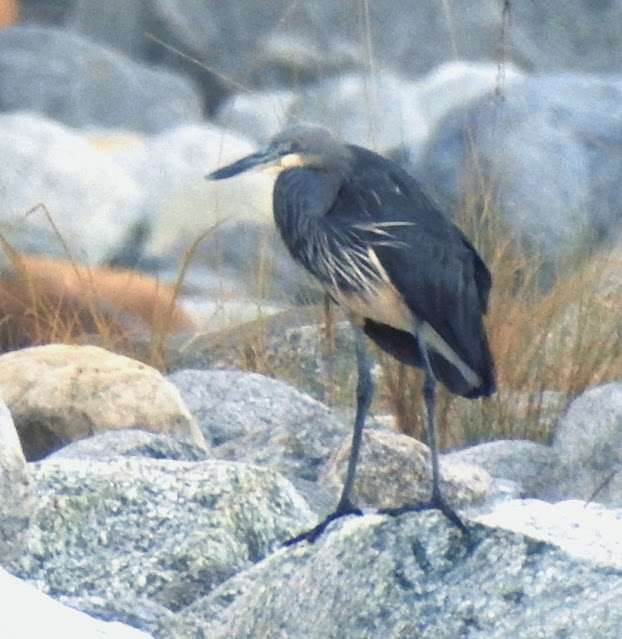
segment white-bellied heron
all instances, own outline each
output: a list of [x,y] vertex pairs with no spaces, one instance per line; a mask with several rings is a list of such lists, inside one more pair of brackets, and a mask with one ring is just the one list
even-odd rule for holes
[[494,367],[483,321],[492,281],[489,270],[463,232],[432,203],[415,179],[395,163],[370,150],[342,142],[325,129],[307,125],[292,125],[273,138],[267,148],[210,173],[209,180],[227,179],[255,167],[274,167],[279,170],[273,190],[273,212],[276,225],[292,257],[318,280],[333,300],[343,308],[355,328],[358,371],[357,406],[350,456],[343,491],[334,513],[312,530],[295,539],[315,539],[331,520],[349,513],[360,513],[351,497],[364,424],[374,391],[364,334],[399,361],[424,370],[423,386],[432,463],[432,494],[429,506],[438,508],[464,531],[466,527],[441,496],[435,417],[437,379],[452,392],[467,398],[490,396],[495,390]]

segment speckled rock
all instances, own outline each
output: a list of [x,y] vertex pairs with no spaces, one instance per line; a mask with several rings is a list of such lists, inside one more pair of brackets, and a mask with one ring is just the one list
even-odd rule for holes
[[560,462],[558,453],[551,447],[531,441],[519,440],[499,440],[479,444],[449,453],[443,457],[448,463],[459,462],[476,465],[484,469],[494,477],[515,482],[519,493],[523,496],[537,497],[548,491],[555,475],[558,470]]
[[34,467],[37,481],[38,507],[24,551],[7,566],[17,576],[37,584],[45,592],[53,595],[99,597],[109,602],[138,603],[144,599],[175,611],[206,594],[234,573],[267,555],[300,528],[312,524],[312,516],[305,503],[288,482],[271,471],[225,461],[185,462],[131,458],[103,461],[66,459],[40,462]]
[[36,504],[33,494],[34,488],[31,475],[31,470],[26,462],[11,415],[5,403],[0,398],[0,564],[4,564],[20,549]]
[[250,462],[271,467],[286,475],[293,475],[315,482],[320,467],[351,433],[351,427],[324,405],[283,382],[258,374],[239,371],[212,371],[184,370],[171,375],[167,378],[178,387],[182,397],[200,426],[207,441],[211,444],[213,454],[220,458]]
[[47,456],[47,460],[64,459],[92,459],[101,460],[122,457],[141,457],[153,459],[168,459],[180,461],[202,461],[208,458],[209,454],[205,447],[196,444],[176,437],[135,429],[117,429],[99,433],[70,443]]
[[312,639],[374,639],[380,636],[390,639],[454,639],[462,635],[479,639],[547,638],[561,636],[576,639],[595,637],[616,638],[622,623],[622,609],[614,603],[622,597],[622,570],[612,567],[602,568],[572,557],[549,544],[499,529],[476,526],[466,538],[438,513],[428,512],[393,518],[375,516],[351,517],[336,524],[313,545],[303,544],[280,551],[221,585],[211,593],[165,623],[158,636],[181,638],[203,636],[212,639],[262,637]]
[[[355,502],[360,506],[379,508],[397,508],[429,501],[431,493],[431,459],[429,447],[409,436],[386,430],[368,430],[363,432],[363,440],[354,488]],[[494,494],[494,485],[491,476],[480,467],[462,462],[447,463],[441,457],[441,491],[450,504],[464,506],[483,501]],[[343,484],[350,452],[350,442],[345,442],[326,466],[320,480],[321,485],[331,488],[337,496]]]

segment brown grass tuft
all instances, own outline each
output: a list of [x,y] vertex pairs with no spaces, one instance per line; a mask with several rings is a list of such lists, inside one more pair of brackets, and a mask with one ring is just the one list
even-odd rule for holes
[[88,267],[71,261],[21,255],[8,248],[11,268],[0,278],[0,349],[5,350],[31,345],[55,342],[72,343],[84,334],[95,333],[99,335],[103,344],[113,350],[133,326],[145,329],[157,336],[195,328],[194,322],[178,307],[176,291],[153,279],[129,270]]

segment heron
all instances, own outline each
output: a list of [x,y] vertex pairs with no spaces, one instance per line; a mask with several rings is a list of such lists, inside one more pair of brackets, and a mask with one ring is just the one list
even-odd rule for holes
[[492,281],[488,268],[465,234],[431,201],[415,178],[394,162],[371,150],[344,142],[323,127],[293,123],[272,138],[267,147],[208,174],[208,180],[227,179],[257,167],[276,170],[272,201],[275,225],[293,260],[303,266],[321,285],[333,301],[341,306],[354,328],[357,366],[356,411],[345,482],[335,510],[312,530],[292,539],[314,541],[331,521],[348,514],[361,514],[352,497],[364,426],[373,396],[372,364],[365,341],[365,336],[400,362],[423,370],[423,393],[427,416],[428,443],[431,453],[432,487],[430,503],[415,505],[412,509],[437,508],[465,533],[467,528],[441,494],[435,414],[437,383],[441,382],[450,392],[468,398],[488,397],[495,392],[495,370],[484,323]]

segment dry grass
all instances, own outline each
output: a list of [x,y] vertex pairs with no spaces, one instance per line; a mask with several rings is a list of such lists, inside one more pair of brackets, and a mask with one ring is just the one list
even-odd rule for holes
[[131,353],[133,336],[139,331],[151,335],[151,344],[144,359],[156,366],[161,363],[165,336],[173,332],[196,330],[196,323],[178,306],[181,284],[195,247],[191,248],[175,286],[169,287],[150,277],[125,269],[85,266],[75,261],[45,207],[37,207],[42,209],[68,256],[65,260],[23,255],[14,249],[0,232],[0,244],[4,252],[2,271],[0,275],[0,351],[48,343],[82,343],[86,335],[95,336],[97,343],[110,350]]
[[20,14],[20,2],[17,0],[0,0],[0,28],[7,27],[13,25],[18,21]]

